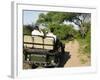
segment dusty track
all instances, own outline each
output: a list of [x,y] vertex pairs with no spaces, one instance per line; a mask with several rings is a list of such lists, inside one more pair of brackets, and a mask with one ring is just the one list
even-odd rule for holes
[[83,64],[80,59],[79,54],[79,50],[80,46],[77,40],[73,40],[75,41],[70,41],[70,42],[65,44],[65,51],[66,51],[70,52],[71,56],[71,57],[66,63],[64,66],[65,67],[76,67],[85,66],[89,66],[90,65],[90,61],[88,60],[87,59],[85,56],[82,57],[88,61]]

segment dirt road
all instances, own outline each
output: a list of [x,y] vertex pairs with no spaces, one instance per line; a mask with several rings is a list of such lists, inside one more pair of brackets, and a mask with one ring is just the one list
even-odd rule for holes
[[[89,60],[83,64],[79,56],[79,50],[80,46],[78,41],[76,40],[72,41],[70,41],[70,42],[65,44],[65,51],[71,52],[70,53],[71,57],[66,63],[64,66],[65,67],[76,67],[85,66],[89,66],[90,65],[90,61]],[[87,57],[82,57],[85,59]]]

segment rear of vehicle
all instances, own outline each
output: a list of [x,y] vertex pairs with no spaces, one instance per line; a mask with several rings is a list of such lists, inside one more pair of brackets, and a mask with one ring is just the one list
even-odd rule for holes
[[33,65],[33,64],[38,67],[40,66],[41,67],[45,67],[58,66],[59,64],[59,54],[60,52],[55,50],[55,41],[53,37],[45,37],[37,35],[38,36],[33,35],[35,36],[25,35],[24,34],[23,47],[24,47],[23,50],[24,56],[23,54],[24,60],[23,61]]

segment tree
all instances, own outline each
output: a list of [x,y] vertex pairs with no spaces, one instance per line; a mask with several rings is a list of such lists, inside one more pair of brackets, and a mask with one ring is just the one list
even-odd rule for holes
[[63,24],[64,21],[67,21],[72,22],[77,25],[79,26],[79,30],[82,38],[84,38],[86,33],[85,32],[87,31],[84,31],[88,29],[88,27],[87,27],[83,24],[90,22],[91,16],[91,14],[89,13],[80,13],[66,12],[49,12],[46,14],[42,14],[44,13],[40,14],[38,21],[37,19],[37,23],[47,25],[45,26],[49,26],[51,24]]
[[[66,17],[66,19],[64,20],[72,22],[79,26],[80,29],[79,30],[80,30],[80,33],[83,39],[84,38],[86,33],[85,33],[88,28],[87,26],[83,25],[87,23],[90,22],[90,17],[91,17],[91,14],[88,13],[69,13],[70,15],[66,15],[69,16],[69,17]],[[70,17],[71,16],[71,17]]]

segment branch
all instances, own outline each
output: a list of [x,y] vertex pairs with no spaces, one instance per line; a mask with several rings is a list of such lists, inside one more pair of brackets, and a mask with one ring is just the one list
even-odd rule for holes
[[81,27],[79,23],[74,21],[73,19],[72,22],[80,27]]

